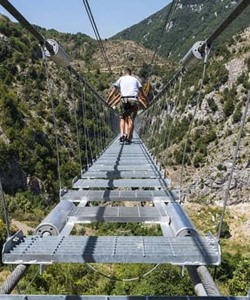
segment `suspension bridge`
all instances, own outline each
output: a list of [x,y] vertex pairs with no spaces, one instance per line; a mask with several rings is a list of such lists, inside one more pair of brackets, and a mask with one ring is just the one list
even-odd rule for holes
[[[9,295],[30,265],[46,266],[57,263],[147,263],[160,264],[164,263],[186,267],[198,297],[182,296],[183,297],[155,296],[69,296],[73,299],[110,299],[114,300],[141,299],[199,299],[201,295],[208,299],[249,299],[249,296],[241,297],[223,297],[208,270],[206,266],[218,266],[221,262],[221,251],[219,241],[219,237],[215,237],[210,234],[200,235],[181,205],[181,191],[171,189],[171,179],[166,177],[162,169],[141,139],[138,133],[134,133],[133,142],[129,145],[120,142],[117,135],[118,119],[116,113],[82,76],[71,66],[68,56],[57,42],[45,39],[7,0],[0,0],[0,4],[10,12],[41,44],[44,50],[44,54],[60,66],[68,69],[71,75],[75,77],[82,85],[82,90],[100,104],[96,110],[103,114],[114,136],[107,135],[103,132],[96,132],[98,145],[104,150],[97,155],[91,152],[91,146],[86,144],[86,151],[91,153],[87,157],[87,167],[81,169],[81,174],[73,179],[71,189],[67,189],[60,186],[60,201],[56,206],[37,227],[34,233],[26,236],[20,231],[8,238],[3,248],[2,259],[4,264],[18,265],[1,287],[0,299],[67,299],[69,295]],[[78,236],[71,234],[75,224],[90,224],[95,222],[155,224],[160,225],[162,236]],[[227,26],[246,8],[250,1],[242,0],[230,15],[205,42],[197,42],[183,59],[182,66],[164,88],[161,93],[152,100],[150,107],[152,107],[175,80],[198,61],[204,61],[204,75],[210,47],[212,43]],[[88,129],[84,127],[84,136],[88,139]],[[133,206],[125,205],[130,202],[137,203]],[[112,206],[104,206],[105,202],[110,202]],[[60,166],[58,162],[58,172],[60,178]],[[92,16],[86,1],[86,8]],[[95,34],[100,41],[98,30]],[[79,143],[79,130],[77,130],[77,137]],[[83,95],[82,100],[87,97]]]

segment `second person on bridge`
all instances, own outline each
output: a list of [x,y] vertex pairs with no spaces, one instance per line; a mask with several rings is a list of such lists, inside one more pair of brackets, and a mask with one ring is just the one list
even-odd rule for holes
[[[133,136],[134,122],[139,106],[139,102],[143,108],[146,108],[148,104],[148,100],[146,95],[143,90],[142,86],[140,82],[137,78],[133,76],[130,68],[125,68],[124,75],[119,78],[113,85],[113,87],[108,97],[107,102],[110,104],[115,105],[120,102],[120,141],[121,143],[125,142],[126,144],[130,144]],[[113,99],[117,92],[121,93]]]

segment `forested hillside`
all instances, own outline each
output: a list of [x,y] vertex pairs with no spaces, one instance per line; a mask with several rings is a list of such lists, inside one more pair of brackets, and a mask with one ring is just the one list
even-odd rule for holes
[[[59,185],[57,167],[57,157],[55,143],[55,121],[58,128],[58,136],[60,147],[61,178],[63,186],[70,186],[72,178],[80,172],[76,135],[74,111],[76,99],[80,97],[80,87],[72,78],[67,70],[60,69],[49,61],[46,69],[41,56],[41,50],[39,44],[20,26],[11,22],[5,17],[0,16],[0,89],[1,93],[0,104],[0,175],[4,191],[7,195],[9,209],[11,217],[21,218],[37,225],[46,213],[46,209],[58,201]],[[96,42],[83,34],[61,34],[52,30],[46,33],[44,29],[39,28],[46,36],[60,40],[70,54],[72,59],[83,74],[91,67],[92,72],[85,75],[98,90],[109,88],[111,81],[108,74],[99,72],[98,65],[93,68],[92,56],[96,48]],[[93,106],[91,106],[91,99],[87,99],[87,112],[86,116],[90,135],[93,135],[97,127],[101,125],[103,119],[93,120]],[[97,154],[100,149],[92,139],[91,144],[93,155]],[[77,105],[77,114],[82,115],[82,109],[80,101]],[[83,151],[82,156],[83,166],[86,166],[86,155]],[[103,123],[102,130],[110,135],[109,129]],[[81,145],[85,148],[86,140],[81,136]],[[52,88],[52,94],[48,86],[48,78]],[[52,110],[51,99],[54,103],[54,110]],[[83,131],[81,122],[78,129]]]
[[[232,0],[182,0],[178,2],[171,19],[170,23],[168,23],[163,31],[162,30],[169,12],[171,4],[167,5],[165,8],[143,20],[143,21],[119,33],[112,38],[119,39],[132,40],[150,49],[156,50],[157,45],[162,44],[159,50],[159,54],[173,60],[182,58],[187,51],[195,42],[200,40],[203,41],[214,31],[221,22],[235,7],[241,0],[232,1]],[[235,34],[249,25],[249,20],[250,6],[244,12],[225,32],[218,42],[214,43],[217,45],[222,41],[228,40]]]

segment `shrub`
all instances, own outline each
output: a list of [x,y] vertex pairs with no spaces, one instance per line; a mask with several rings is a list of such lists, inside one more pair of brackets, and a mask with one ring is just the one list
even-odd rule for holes
[[[231,237],[230,230],[228,223],[225,221],[222,223],[221,234],[221,238],[229,238]],[[217,230],[218,232],[219,225],[217,226]]]
[[215,113],[218,109],[218,107],[213,98],[207,100],[209,106],[213,113]]
[[195,155],[193,162],[194,167],[196,168],[200,167],[203,163],[203,155],[200,153],[199,153]]
[[241,107],[242,106],[238,105],[236,110],[235,111],[233,115],[233,123],[235,123],[240,122],[242,115]]
[[224,111],[226,117],[229,117],[231,114],[232,116],[232,114],[234,110],[234,104],[232,98],[227,98],[227,99],[224,103],[223,111]]

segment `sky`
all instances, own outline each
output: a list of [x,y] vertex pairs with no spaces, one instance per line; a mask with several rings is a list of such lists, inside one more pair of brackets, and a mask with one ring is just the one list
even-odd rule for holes
[[[55,29],[60,32],[75,33],[80,32],[88,35],[94,38],[94,33],[89,20],[82,0],[8,0],[30,23],[38,25],[47,29]],[[88,2],[90,6],[101,38],[108,38],[125,29],[141,21],[169,4],[172,0],[89,0]],[[15,21],[15,19],[8,14],[4,8],[0,5],[0,12]]]

